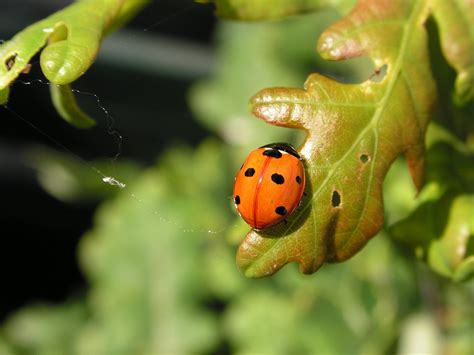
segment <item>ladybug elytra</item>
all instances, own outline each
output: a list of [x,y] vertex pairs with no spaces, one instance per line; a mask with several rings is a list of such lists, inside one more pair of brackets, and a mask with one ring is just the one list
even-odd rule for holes
[[305,172],[301,157],[291,145],[284,143],[275,143],[263,146],[251,152],[237,174],[233,191],[234,203],[239,214],[252,228],[260,230],[273,226],[284,220],[296,209],[302,198],[305,186]]

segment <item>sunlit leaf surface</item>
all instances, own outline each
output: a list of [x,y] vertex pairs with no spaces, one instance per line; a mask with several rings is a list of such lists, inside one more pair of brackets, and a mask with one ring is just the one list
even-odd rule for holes
[[307,138],[300,150],[306,164],[309,184],[301,209],[284,224],[262,231],[251,231],[238,249],[237,262],[248,277],[270,276],[288,262],[298,262],[303,273],[313,273],[326,261],[343,261],[355,254],[383,226],[382,183],[387,170],[398,155],[405,154],[414,183],[420,189],[423,179],[424,135],[434,101],[435,95],[427,48],[427,36],[424,24],[429,14],[429,2],[387,1],[360,1],[349,15],[326,30],[319,40],[318,49],[323,57],[333,60],[345,59],[363,55],[370,56],[377,70],[374,77],[360,84],[342,84],[318,74],[311,75],[307,80],[304,89],[279,88],[265,89],[254,96],[250,103],[254,114],[272,124],[306,130]]

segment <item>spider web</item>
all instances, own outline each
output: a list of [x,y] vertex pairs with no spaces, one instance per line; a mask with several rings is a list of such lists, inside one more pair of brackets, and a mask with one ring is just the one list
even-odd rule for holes
[[[23,115],[19,113],[10,106],[6,104],[1,106],[12,115],[33,130],[44,137],[75,160],[94,172],[103,183],[119,189],[137,203],[144,204],[147,200],[135,194],[128,190],[128,182],[120,178],[105,173],[97,167],[67,146],[48,132],[36,125]],[[122,154],[122,149],[124,138],[122,134],[116,129],[116,120],[98,95],[94,93],[71,88],[71,91],[79,97],[88,97],[93,99],[105,118],[106,124],[105,128],[107,135],[112,136],[115,144],[115,152],[113,156],[108,158],[112,166],[118,161]],[[205,233],[213,235],[221,234],[231,227],[228,226],[218,230],[195,228],[192,226],[185,226],[166,218],[157,210],[153,210],[148,211],[155,216],[162,222],[173,226],[179,229],[184,233]],[[143,29],[142,32],[147,32],[188,11],[195,7],[197,4],[191,3],[159,19]],[[16,83],[26,86],[37,85],[41,85],[47,87],[52,84],[45,79],[35,78],[28,81],[17,79]],[[39,63],[32,61],[30,65],[36,65]],[[7,40],[0,39],[0,45]]]

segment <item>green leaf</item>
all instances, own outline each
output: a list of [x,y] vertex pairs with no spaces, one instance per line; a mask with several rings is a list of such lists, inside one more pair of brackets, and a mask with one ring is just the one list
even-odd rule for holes
[[417,207],[417,193],[416,189],[413,185],[407,166],[406,161],[403,157],[399,157],[392,165],[384,180],[383,191],[383,197],[386,202],[384,205],[384,212],[385,224],[389,226],[405,217]]
[[457,76],[455,84],[455,99],[460,104],[465,104],[474,99],[474,3],[469,0],[433,0],[433,15],[439,25],[440,38],[443,52],[450,65],[455,68],[457,72]]
[[426,258],[431,268],[443,276],[451,278],[455,281],[462,281],[474,275],[474,195],[460,195],[454,197],[446,193],[442,198],[422,204],[415,212],[405,219],[395,224],[391,229],[392,236],[414,247],[417,252],[418,256]]
[[[95,59],[103,38],[110,29],[115,28],[148,3],[148,0],[79,0],[60,11],[28,27],[0,46],[0,103],[5,102],[8,95],[8,88],[25,69],[33,56],[42,49],[40,60],[42,70],[47,79],[58,85],[67,85],[76,80],[87,71]],[[83,114],[76,108],[71,94],[66,98],[58,99],[64,95],[64,91],[56,92],[55,103],[67,101],[70,105],[60,106],[60,112],[68,122],[72,122],[82,128],[90,126],[91,122],[85,119]],[[78,118],[70,119],[74,114],[79,114]],[[73,109],[68,111],[68,107]]]
[[442,131],[436,131],[429,134],[430,140],[439,140],[432,144],[427,153],[427,182],[418,199],[418,205],[410,215],[394,224],[390,229],[392,236],[411,248],[418,257],[425,259],[433,270],[456,281],[462,281],[474,275],[474,159],[474,155],[468,151],[464,145]]
[[51,97],[54,105],[56,109],[60,116],[72,125],[78,128],[89,128],[95,125],[97,123],[81,110],[77,104],[75,97],[69,85],[61,85],[51,84],[50,87]]
[[195,0],[199,3],[206,3],[213,2],[216,6],[216,14],[221,17],[230,19],[249,20],[262,20],[279,18],[292,15],[315,11],[328,7],[334,7],[346,11],[353,6],[355,0],[347,0],[343,1],[337,0],[295,0],[291,1],[285,0]]
[[444,141],[440,141],[430,147],[427,153],[427,185],[425,189],[430,188],[430,185],[435,185],[439,196],[445,191],[452,190],[458,193],[474,193],[474,153],[467,150],[466,145],[460,145],[456,148],[450,143]]
[[305,83],[305,89],[278,88],[266,89],[255,95],[251,101],[252,113],[271,124],[302,129],[306,132],[307,138],[300,150],[306,166],[309,183],[300,209],[284,224],[262,231],[251,231],[238,249],[237,263],[248,277],[270,276],[288,262],[298,262],[303,273],[313,273],[325,262],[343,261],[356,254],[383,226],[382,182],[387,170],[398,155],[405,154],[415,186],[419,189],[423,181],[424,136],[435,98],[435,87],[430,68],[427,46],[427,36],[424,24],[429,14],[429,2],[383,1],[361,1],[349,15],[326,30],[320,38],[318,48],[324,59],[340,60],[365,55],[372,59],[377,70],[374,80],[368,80],[360,84],[342,84],[318,74],[312,74]]
[[452,277],[456,281],[461,281],[470,277],[474,276],[474,250],[468,250],[469,244],[474,245],[474,195],[462,195],[454,199],[450,209],[447,223],[442,234],[438,240],[434,240],[429,249],[428,258],[428,262],[434,270],[443,275],[448,277]]

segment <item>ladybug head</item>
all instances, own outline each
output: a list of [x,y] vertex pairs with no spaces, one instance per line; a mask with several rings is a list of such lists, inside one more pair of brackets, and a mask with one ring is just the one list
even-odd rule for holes
[[298,158],[298,159],[302,159],[298,153],[293,146],[287,143],[277,142],[279,143],[273,143],[262,146],[259,148],[266,148],[274,150],[282,151],[292,155]]

